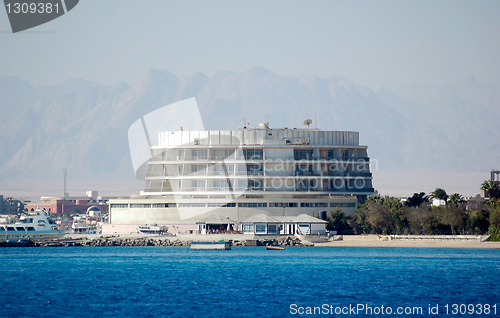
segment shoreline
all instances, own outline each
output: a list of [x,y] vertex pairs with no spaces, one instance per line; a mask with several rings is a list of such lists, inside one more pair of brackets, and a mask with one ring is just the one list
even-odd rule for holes
[[142,234],[109,235],[87,234],[69,234],[57,239],[40,240],[34,243],[37,247],[60,246],[190,246],[192,241],[206,241],[233,240],[233,247],[252,246],[277,246],[290,247],[295,246],[327,248],[332,247],[363,247],[386,248],[438,248],[473,249],[500,249],[500,242],[493,242],[485,241],[486,237],[472,236],[410,237],[403,239],[396,239],[385,236],[373,235],[365,235],[330,238],[296,235],[298,236],[263,236],[226,234],[214,235],[184,235],[174,236]]

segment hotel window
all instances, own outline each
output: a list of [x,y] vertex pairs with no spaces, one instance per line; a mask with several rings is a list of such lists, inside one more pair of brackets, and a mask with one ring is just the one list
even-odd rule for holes
[[356,207],[356,203],[330,203],[330,207],[347,207],[354,208]]
[[178,206],[182,208],[193,207],[206,207],[206,203],[179,203]]
[[247,189],[248,185],[248,184],[247,180],[238,180],[237,187],[238,190],[243,190]]
[[339,165],[338,167],[337,163],[335,163],[328,166],[329,173],[330,172],[339,172]]
[[255,233],[258,234],[266,234],[266,232],[267,224],[255,224]]
[[295,149],[294,152],[294,160],[309,160],[313,158],[313,149]]
[[205,175],[206,173],[206,165],[192,165],[191,168],[193,174],[198,175]]
[[314,207],[314,203],[302,202],[301,205],[301,207]]
[[247,165],[238,165],[238,173],[239,175],[246,174],[247,172]]
[[262,175],[263,173],[263,165],[253,164],[249,164],[247,165],[239,165],[238,168],[238,174],[241,175],[247,174],[248,175]]
[[334,152],[333,150],[329,150],[323,149],[325,150],[320,150],[320,158],[324,160],[332,160],[334,157]]
[[193,158],[200,159],[207,159],[208,151],[207,149],[192,149],[191,154]]
[[247,188],[251,190],[262,190],[262,180],[248,180],[248,183]]
[[130,208],[151,208],[151,204],[136,203],[132,203],[131,205],[130,203]]
[[302,164],[301,166],[300,164],[295,166],[295,174],[298,175],[314,175],[314,169],[313,165],[306,165]]
[[168,208],[175,207],[178,205],[175,203],[153,203],[152,207],[155,208]]
[[234,174],[234,165],[229,165],[217,164],[213,166],[213,168],[214,174],[218,174],[223,175],[227,174],[230,175]]
[[248,203],[240,202],[239,204],[238,202],[238,207],[251,207],[255,208],[260,207],[267,207],[267,203],[262,203],[252,202]]
[[236,207],[236,203],[234,202],[230,202],[232,203],[228,203],[224,205],[222,206],[224,207]]
[[263,149],[243,149],[245,160],[259,160],[263,159]]
[[121,204],[113,203],[115,204],[111,204],[111,208],[128,208],[128,204]]
[[254,231],[254,224],[244,224],[244,232],[247,233],[253,233]]
[[224,203],[207,203],[207,206],[210,207],[223,207],[224,205]]
[[230,180],[228,183],[228,180],[214,180],[213,182],[213,186],[214,190],[229,190],[230,184]]
[[206,181],[204,180],[192,180],[191,184],[195,191],[196,190],[201,190],[199,191],[205,190]]
[[315,207],[328,207],[328,203],[326,202],[317,202],[316,204],[315,202]]
[[269,207],[298,207],[298,203],[289,203],[275,202],[271,202],[270,204],[269,202]]
[[213,155],[215,158],[216,159],[222,159],[220,160],[227,159],[234,159],[235,157],[235,150],[237,149],[214,149],[213,151]]
[[278,225],[276,224],[268,224],[268,234],[278,234]]
[[285,207],[285,203],[271,202],[270,204],[269,202],[269,207]]
[[342,150],[342,157],[343,159],[347,159],[349,157],[349,153],[348,150]]
[[357,166],[357,170],[360,172],[367,172],[369,171],[368,166],[369,165],[362,164],[358,164]]

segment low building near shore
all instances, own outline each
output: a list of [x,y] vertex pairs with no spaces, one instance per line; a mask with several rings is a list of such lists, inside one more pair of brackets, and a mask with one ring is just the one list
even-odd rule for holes
[[252,216],[243,221],[243,234],[268,235],[326,235],[326,221],[304,214],[297,216],[280,216],[272,217],[262,214],[259,214]]

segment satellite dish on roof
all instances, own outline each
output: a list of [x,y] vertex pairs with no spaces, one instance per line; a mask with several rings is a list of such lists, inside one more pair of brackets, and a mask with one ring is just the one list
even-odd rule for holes
[[265,123],[259,123],[259,126],[266,129],[269,129],[269,123],[267,122]]
[[303,124],[308,126],[309,129],[309,125],[313,122],[312,121],[311,119],[306,119],[303,123]]

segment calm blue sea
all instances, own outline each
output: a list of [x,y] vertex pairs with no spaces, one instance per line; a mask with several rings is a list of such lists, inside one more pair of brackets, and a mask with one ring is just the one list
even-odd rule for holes
[[[251,317],[375,317],[386,316],[390,307],[391,316],[420,317],[466,316],[471,317],[500,317],[500,250],[462,249],[346,248],[288,248],[284,251],[267,251],[261,247],[237,247],[229,251],[193,251],[184,247],[61,247],[57,248],[0,248],[0,317]],[[429,314],[429,306],[437,315]],[[396,314],[399,307],[402,315]]]

